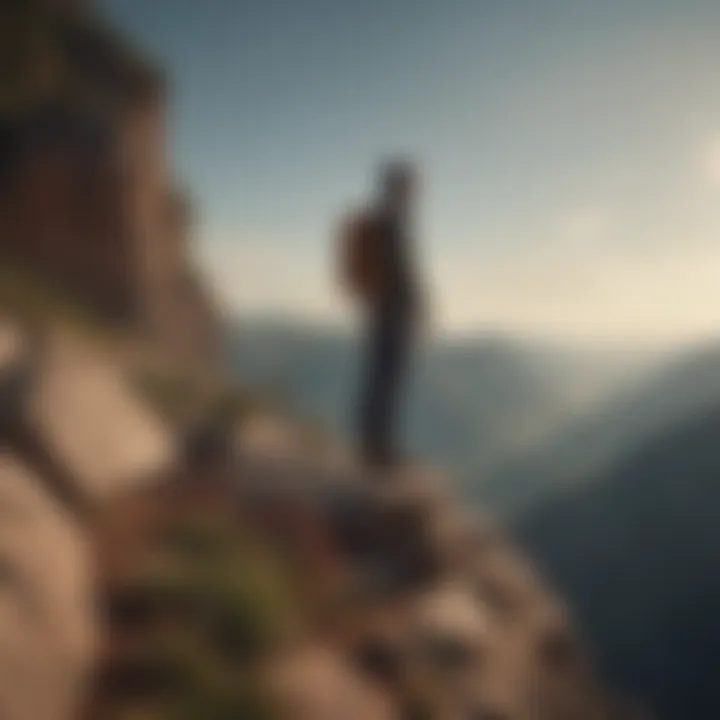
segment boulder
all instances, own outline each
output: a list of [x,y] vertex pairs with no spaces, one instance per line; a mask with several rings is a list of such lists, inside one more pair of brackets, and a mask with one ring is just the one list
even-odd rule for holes
[[540,580],[529,565],[506,543],[494,545],[493,550],[480,555],[471,575],[477,596],[491,608],[498,619],[514,623],[535,621],[535,616],[553,611],[557,602],[545,590]]
[[304,454],[299,432],[293,425],[277,417],[267,414],[259,414],[245,420],[238,429],[236,440],[236,446],[241,455],[274,460],[292,460],[301,458]]
[[279,661],[272,674],[272,682],[288,718],[296,720],[392,720],[396,717],[389,697],[352,669],[341,656],[326,648],[309,648],[291,654]]
[[459,583],[452,583],[430,591],[419,598],[415,609],[414,646],[441,671],[462,669],[481,660],[487,641],[490,620],[482,605]]
[[0,319],[0,372],[16,363],[22,355],[23,345],[22,333],[16,324],[7,319]]
[[29,354],[25,339],[18,325],[7,319],[0,319],[0,429],[5,431],[13,424],[17,422],[21,414],[27,390],[29,379]]
[[27,424],[36,445],[51,458],[64,477],[74,484],[74,493],[84,500],[93,502],[105,500],[159,476],[171,465],[176,452],[170,431],[143,403],[134,393],[119,369],[112,361],[90,348],[68,338],[54,338],[46,352],[30,397],[27,415]]
[[0,454],[0,621],[0,716],[5,720],[69,720],[76,718],[84,687],[92,668],[96,629],[94,611],[89,547],[73,519],[46,491],[42,481],[12,455]]

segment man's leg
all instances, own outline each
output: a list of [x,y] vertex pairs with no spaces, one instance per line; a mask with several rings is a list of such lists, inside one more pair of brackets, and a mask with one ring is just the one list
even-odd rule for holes
[[370,330],[365,383],[361,400],[361,440],[362,450],[365,461],[372,465],[385,466],[391,465],[395,459],[394,433],[395,419],[406,353],[406,335],[403,324],[391,316],[380,316],[373,319]]
[[368,320],[365,343],[359,400],[359,433],[360,449],[363,461],[369,465],[376,465],[379,461],[379,456],[381,452],[380,443],[379,419],[381,415],[384,373],[384,355],[382,331],[382,323],[379,316],[373,315]]

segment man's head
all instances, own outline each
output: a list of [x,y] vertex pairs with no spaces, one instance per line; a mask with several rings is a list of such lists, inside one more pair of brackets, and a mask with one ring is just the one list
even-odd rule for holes
[[384,164],[381,170],[380,180],[382,197],[385,205],[401,213],[407,212],[411,207],[417,188],[417,178],[415,169],[409,162],[396,160]]

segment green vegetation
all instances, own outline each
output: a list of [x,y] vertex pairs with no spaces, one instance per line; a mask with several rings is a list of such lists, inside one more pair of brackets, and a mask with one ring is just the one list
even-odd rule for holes
[[270,401],[262,395],[243,388],[227,384],[221,387],[207,388],[195,378],[189,377],[185,374],[160,367],[143,366],[131,372],[130,381],[139,397],[163,419],[171,425],[179,428],[189,423],[206,427],[220,433],[231,429],[245,417],[261,410],[268,409]]
[[290,576],[273,552],[249,536],[237,524],[219,514],[189,511],[153,533],[154,544],[145,551],[140,576],[112,592],[110,610],[117,648],[105,673],[99,699],[100,717],[126,719],[141,717],[156,720],[271,720],[279,716],[262,676],[262,662],[292,641],[302,626]]
[[86,336],[109,338],[115,337],[123,331],[122,327],[97,314],[88,306],[76,300],[36,275],[13,263],[3,262],[0,266],[0,312],[7,312],[43,325],[54,325],[59,324],[81,332]]
[[195,408],[200,399],[192,384],[180,375],[147,368],[142,368],[133,372],[130,378],[131,384],[138,396],[160,417],[173,426],[177,426],[183,423],[195,412]]
[[194,610],[194,617],[203,625],[204,631],[217,649],[222,649],[227,657],[240,661],[251,660],[274,650],[292,635],[295,623],[294,609],[287,604],[292,591],[289,573],[276,556],[256,540],[249,538],[232,526],[211,516],[183,522],[171,527],[164,541],[173,555],[182,558],[186,573],[179,584],[181,595]]

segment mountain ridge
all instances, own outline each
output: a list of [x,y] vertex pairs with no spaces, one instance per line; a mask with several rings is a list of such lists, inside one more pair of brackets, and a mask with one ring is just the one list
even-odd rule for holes
[[720,698],[716,691],[714,659],[720,651],[720,627],[716,610],[720,600],[720,584],[715,580],[717,552],[720,542],[716,521],[720,507],[717,478],[720,474],[720,453],[716,447],[720,418],[720,406],[660,432],[594,482],[559,494],[529,512],[516,526],[518,540],[571,602],[608,678],[626,690],[647,698],[661,718],[714,717],[720,709]]

